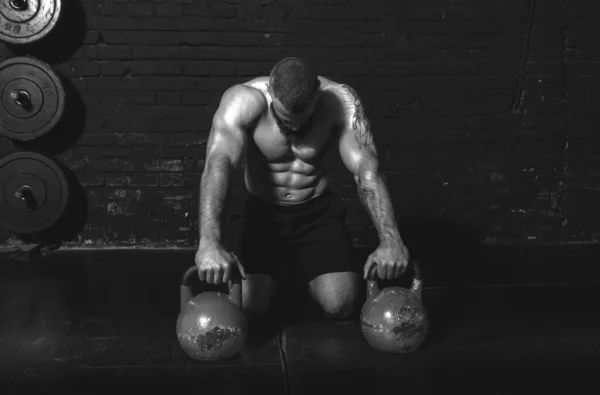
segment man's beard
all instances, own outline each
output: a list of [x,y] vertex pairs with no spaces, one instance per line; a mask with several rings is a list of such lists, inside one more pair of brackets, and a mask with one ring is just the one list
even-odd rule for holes
[[305,136],[311,129],[315,114],[313,113],[310,117],[299,129],[295,131],[289,128],[282,124],[277,115],[273,106],[271,102],[269,108],[276,123],[280,131],[284,137],[293,141],[301,138]]

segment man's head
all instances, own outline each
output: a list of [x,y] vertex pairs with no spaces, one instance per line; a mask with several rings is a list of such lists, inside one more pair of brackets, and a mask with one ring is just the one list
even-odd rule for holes
[[299,129],[310,117],[318,100],[318,95],[320,82],[315,71],[304,60],[294,57],[289,57],[283,59],[277,63],[271,71],[269,83],[269,91],[273,99],[271,106],[271,110],[279,123],[286,128],[295,131]]

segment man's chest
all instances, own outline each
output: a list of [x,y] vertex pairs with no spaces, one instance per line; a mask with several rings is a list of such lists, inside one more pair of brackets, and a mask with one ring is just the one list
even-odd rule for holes
[[266,117],[259,122],[251,133],[250,140],[250,150],[270,163],[277,163],[290,162],[297,160],[307,163],[314,163],[330,155],[338,134],[338,128],[332,117],[328,117],[327,114],[317,114],[298,136],[288,134],[277,125],[273,120]]

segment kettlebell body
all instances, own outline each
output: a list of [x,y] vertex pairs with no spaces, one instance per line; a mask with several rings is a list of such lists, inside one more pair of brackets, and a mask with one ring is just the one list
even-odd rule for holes
[[416,274],[411,289],[400,287],[390,287],[380,290],[376,281],[368,281],[368,296],[361,312],[361,330],[367,342],[374,348],[380,351],[395,353],[410,353],[417,350],[427,335],[429,328],[429,320],[427,312],[421,301],[422,287],[420,276]]
[[198,271],[195,266],[187,270],[181,288],[181,309],[177,321],[177,337],[180,345],[187,355],[194,359],[201,361],[211,361],[229,358],[235,355],[245,343],[247,335],[247,324],[241,307],[241,293],[240,284],[233,283],[228,294],[214,291],[204,292],[192,297],[190,288],[188,284],[189,278]]

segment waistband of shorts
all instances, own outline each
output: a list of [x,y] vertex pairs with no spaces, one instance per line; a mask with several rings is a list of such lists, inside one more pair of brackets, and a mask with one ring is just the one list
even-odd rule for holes
[[279,214],[297,214],[307,212],[330,200],[333,195],[333,191],[327,189],[320,194],[320,195],[302,203],[291,205],[279,205],[268,202],[248,192],[248,201],[247,199],[248,208]]

